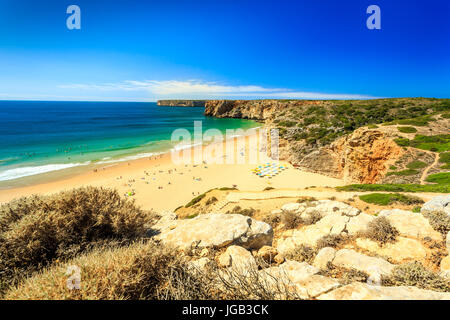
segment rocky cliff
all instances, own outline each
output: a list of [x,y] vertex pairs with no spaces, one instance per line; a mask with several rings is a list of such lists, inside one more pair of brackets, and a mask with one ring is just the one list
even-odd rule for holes
[[404,154],[404,150],[393,141],[392,135],[388,135],[379,130],[368,129],[367,123],[377,123],[402,116],[403,105],[420,104],[421,108],[428,109],[427,100],[420,100],[385,99],[377,101],[316,101],[294,100],[215,100],[207,101],[205,105],[205,115],[218,117],[239,118],[263,121],[268,128],[278,128],[280,133],[280,142],[279,149],[280,159],[288,161],[295,166],[306,170],[344,179],[346,183],[376,183],[381,181],[391,165]]
[[388,171],[389,166],[396,162],[404,153],[403,149],[397,145],[394,141],[378,130],[369,130],[365,128],[361,128],[348,135],[338,139],[329,146],[324,147],[305,156],[298,162],[299,166],[314,172],[325,173],[334,177],[344,179],[344,183],[375,183],[380,181]]
[[181,107],[204,107],[206,102],[205,100],[158,100],[157,103],[158,106],[162,106]]

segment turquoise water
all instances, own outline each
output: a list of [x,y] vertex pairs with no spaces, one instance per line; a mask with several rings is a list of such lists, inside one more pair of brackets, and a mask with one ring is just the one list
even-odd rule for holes
[[203,116],[203,108],[159,107],[154,103],[112,102],[47,102],[25,101],[0,101],[0,184],[5,181],[9,182],[22,178],[78,167],[109,163],[145,157],[167,151],[180,146],[171,141],[172,132],[178,128],[183,128],[192,133],[194,129],[194,121],[201,121],[203,131],[214,128],[224,133],[226,129],[249,128],[259,125],[252,121],[237,119],[221,119]]

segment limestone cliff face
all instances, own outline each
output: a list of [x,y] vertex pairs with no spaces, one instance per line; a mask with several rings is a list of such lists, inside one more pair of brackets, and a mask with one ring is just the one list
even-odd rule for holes
[[206,102],[205,100],[158,100],[157,103],[158,106],[162,106],[181,107],[204,107]]
[[351,134],[341,138],[332,143],[330,146],[324,147],[306,156],[299,162],[299,166],[313,171],[327,174],[335,177],[344,179],[344,183],[374,183],[378,182],[383,178],[387,171],[390,164],[392,164],[404,154],[404,150],[393,141],[380,131],[361,128],[356,130]]
[[287,108],[287,104],[279,100],[211,100],[206,102],[204,115],[222,118],[238,118],[256,120],[269,120],[275,113]]
[[[359,128],[353,132],[336,140],[330,144],[326,145],[313,144],[308,146],[304,139],[296,139],[294,135],[288,133],[279,138],[279,151],[280,159],[287,161],[295,166],[305,170],[343,179],[347,183],[373,183],[380,182],[385,175],[390,165],[402,156],[404,152],[389,136],[378,130],[370,130],[366,128]],[[323,101],[285,100],[212,100],[205,103],[205,115],[223,118],[239,118],[263,121],[268,128],[277,127],[278,116],[288,114],[287,110],[308,110],[311,106],[323,108],[331,102]],[[302,120],[284,116],[284,120],[292,120],[297,123]],[[302,130],[302,127],[294,126],[292,130]],[[303,113],[305,117],[309,116],[307,111]]]

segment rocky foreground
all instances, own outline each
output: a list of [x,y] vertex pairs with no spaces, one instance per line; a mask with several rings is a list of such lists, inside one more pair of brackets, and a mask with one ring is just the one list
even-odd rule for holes
[[174,246],[183,252],[191,252],[191,266],[206,273],[209,265],[214,264],[225,270],[233,270],[244,275],[255,271],[270,284],[285,283],[300,299],[330,299],[334,300],[351,299],[450,299],[450,233],[443,233],[443,222],[450,218],[450,195],[436,197],[424,204],[420,213],[396,209],[380,211],[377,215],[371,215],[342,202],[330,200],[306,201],[285,204],[273,212],[273,216],[285,216],[275,229],[268,223],[239,214],[208,213],[189,219],[178,219],[174,213],[166,213],[152,229],[152,233],[156,233],[155,238],[168,245]]

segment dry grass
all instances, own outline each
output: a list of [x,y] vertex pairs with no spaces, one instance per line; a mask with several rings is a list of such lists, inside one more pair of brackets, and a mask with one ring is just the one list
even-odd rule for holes
[[399,235],[399,231],[394,227],[390,224],[389,220],[385,217],[378,217],[370,222],[367,227],[366,231],[362,232],[359,236],[365,237],[383,244],[390,242],[395,242],[398,235]]
[[433,228],[434,229],[442,234],[445,238],[447,234],[450,230],[450,217],[445,212],[439,211],[436,211],[432,212],[424,213],[424,216],[429,220],[430,224]]
[[318,250],[310,246],[303,244],[302,243],[299,247],[294,250],[291,251],[284,254],[284,257],[289,260],[292,260],[300,262],[308,262],[306,263],[312,264],[316,255],[317,255]]
[[321,249],[327,247],[329,247],[336,248],[342,244],[347,240],[344,236],[340,235],[334,235],[330,234],[320,238],[317,242],[317,249]]
[[82,252],[89,250],[97,246],[103,246],[109,241],[123,244],[144,236],[155,215],[143,211],[134,205],[134,202],[121,198],[116,190],[89,187],[72,190],[48,197],[37,197],[23,198],[1,206],[0,211],[0,273],[1,277],[0,292],[8,286],[15,283],[25,276],[50,264],[57,259],[62,260],[71,258]]
[[450,292],[450,281],[442,277],[437,274],[426,269],[423,266],[420,262],[412,262],[395,267],[391,275],[387,277],[382,278],[383,285],[388,286],[415,286],[419,288],[437,291]]
[[[27,279],[19,286],[6,293],[5,299],[92,299],[99,300],[122,299],[196,299],[224,299],[228,300],[239,299],[298,299],[297,293],[292,292],[292,284],[270,276],[254,267],[244,271],[232,268],[224,270],[219,268],[213,261],[203,270],[190,266],[188,260],[177,253],[174,249],[166,248],[160,244],[151,241],[136,243],[126,247],[95,250],[91,253],[82,255],[66,263],[55,265]],[[78,266],[81,270],[80,289],[67,289],[67,273],[68,266]]]

